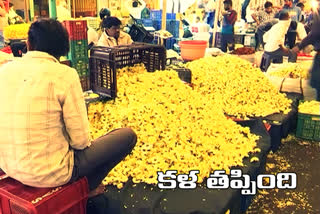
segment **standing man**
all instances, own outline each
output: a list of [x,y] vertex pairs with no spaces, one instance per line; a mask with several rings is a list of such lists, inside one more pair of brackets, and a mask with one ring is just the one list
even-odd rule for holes
[[128,8],[129,11],[131,16],[135,18],[136,19],[141,19],[141,13],[144,9],[146,7],[146,3],[142,0],[134,0],[132,3],[131,7]]
[[303,3],[302,2],[298,2],[300,3],[296,4],[296,8],[297,7],[301,9],[301,18],[300,22],[301,22],[305,23],[306,19],[306,14],[304,10],[305,7]]
[[221,40],[221,49],[223,52],[227,52],[228,46],[230,51],[234,50],[234,25],[237,19],[237,13],[236,11],[232,9],[232,0],[226,0],[222,3],[224,3],[224,10],[226,10],[222,12],[223,19],[221,35],[222,35]]
[[252,13],[252,18],[254,19],[258,26],[264,22],[268,21],[274,18],[276,12],[273,8],[273,4],[271,2],[267,1],[264,5],[264,10],[259,11],[253,14]]
[[151,16],[150,11],[150,7],[151,9],[150,4],[147,4],[145,8],[142,10],[141,14],[141,18],[144,19],[150,19],[150,14]]
[[320,101],[320,14],[319,16],[320,10],[320,1],[318,0],[318,7],[317,12],[314,12],[313,20],[313,24],[310,32],[306,38],[302,40],[302,42],[297,46],[293,48],[293,51],[297,53],[302,49],[307,46],[311,44],[315,47],[314,48],[317,52],[316,56],[315,56],[311,72],[311,83],[310,81],[311,86],[317,90],[317,100]]
[[294,6],[293,1],[294,0],[285,0],[285,5],[284,5],[282,10],[276,15],[276,19],[277,18],[279,17],[281,12],[287,12],[289,13],[289,17],[290,17],[292,21],[297,21],[297,22],[301,21],[301,15],[302,17],[301,9],[298,7]]

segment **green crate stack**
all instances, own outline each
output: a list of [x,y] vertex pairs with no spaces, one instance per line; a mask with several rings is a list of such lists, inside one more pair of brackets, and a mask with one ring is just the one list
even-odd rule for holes
[[81,59],[72,60],[71,62],[71,66],[76,69],[80,77],[87,76],[88,76],[89,72],[88,74],[88,58],[81,58],[83,59],[79,58]]
[[318,141],[316,142],[320,141],[320,115],[315,115],[302,113],[298,113],[298,118],[296,134],[297,137],[309,140]]
[[88,42],[85,38],[84,40],[73,40],[69,41],[70,45],[70,50],[68,54],[68,59],[73,60],[79,59],[88,58]]
[[69,41],[70,45],[70,50],[68,54],[68,58],[71,62],[71,66],[76,69],[80,77],[87,76],[89,75],[88,68],[89,70],[88,65],[89,62],[88,57],[88,43],[87,39],[82,39],[84,40],[71,40]]

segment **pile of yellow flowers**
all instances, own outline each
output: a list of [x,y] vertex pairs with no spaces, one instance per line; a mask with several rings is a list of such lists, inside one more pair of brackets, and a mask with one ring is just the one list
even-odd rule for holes
[[223,109],[226,114],[237,118],[246,119],[249,117],[263,117],[274,113],[278,113],[282,112],[287,114],[290,110],[292,100],[287,99],[286,95],[278,92],[278,91],[258,68],[253,67],[250,63],[236,56],[228,55],[216,57],[207,57],[188,63],[187,66],[192,72],[192,81],[195,90],[208,100],[218,100]]
[[30,24],[24,23],[26,24],[22,24],[10,25],[4,28],[4,37],[6,40],[11,39],[26,39],[28,37],[28,33],[30,26]]
[[307,101],[305,102],[304,102],[300,104],[298,109],[299,111],[299,113],[311,114],[316,115],[320,115],[320,102],[316,101]]
[[231,120],[226,118],[218,102],[213,99],[209,100],[181,81],[175,71],[159,71],[149,74],[142,66],[136,66],[132,68],[125,68],[118,71],[117,83],[118,87],[118,97],[113,101],[92,103],[88,108],[88,115],[90,123],[91,138],[95,139],[117,128],[130,127],[137,133],[138,140],[133,152],[114,168],[104,180],[105,185],[116,185],[119,189],[130,178],[136,183],[144,182],[150,184],[157,184],[157,171],[176,170],[180,173],[187,173],[191,170],[200,170],[198,182],[201,182],[215,170],[228,170],[233,166],[243,166],[243,158],[248,156],[250,152],[259,152],[255,145],[259,137],[250,133],[249,128],[242,127]]
[[308,79],[310,76],[310,69],[312,65],[312,61],[308,60],[310,61],[306,61],[297,63],[287,63],[277,64],[277,66],[276,68],[269,71],[268,72],[269,75],[274,76],[288,78],[297,78]]

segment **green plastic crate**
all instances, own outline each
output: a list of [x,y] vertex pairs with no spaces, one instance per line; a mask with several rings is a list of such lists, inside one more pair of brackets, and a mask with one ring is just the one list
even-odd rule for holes
[[309,140],[318,141],[320,142],[320,115],[315,115],[302,113],[298,113],[298,120],[297,125],[296,136],[300,138]]
[[70,43],[70,50],[68,54],[68,59],[71,60],[75,60],[79,59],[88,58],[88,41],[86,40],[71,40]]
[[88,69],[89,70],[88,66],[89,62],[88,64],[88,58],[82,58],[84,59],[80,59],[72,60],[71,62],[71,66],[76,69],[76,70],[80,77],[87,76],[89,75]]

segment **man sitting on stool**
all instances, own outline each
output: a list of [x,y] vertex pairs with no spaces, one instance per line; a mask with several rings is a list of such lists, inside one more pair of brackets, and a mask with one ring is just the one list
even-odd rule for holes
[[269,55],[272,58],[287,56],[289,57],[288,61],[291,62],[296,62],[297,58],[297,54],[290,50],[286,48],[284,44],[285,42],[285,35],[286,35],[289,28],[291,22],[289,16],[288,12],[282,12],[279,17],[280,19],[279,23],[275,24],[268,32],[267,31],[263,37],[263,38],[266,43],[265,46],[265,54]]

